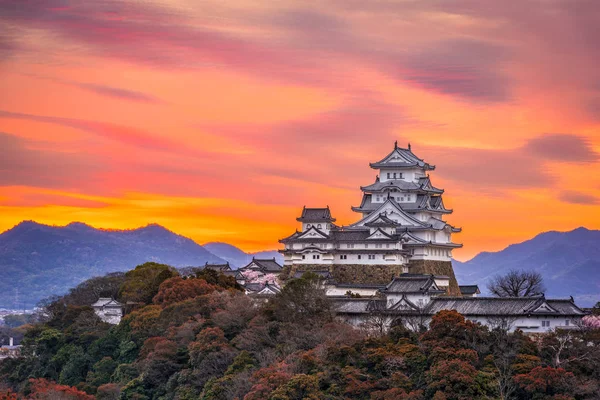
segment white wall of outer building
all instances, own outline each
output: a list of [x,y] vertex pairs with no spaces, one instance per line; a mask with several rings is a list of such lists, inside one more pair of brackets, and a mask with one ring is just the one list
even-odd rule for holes
[[[517,318],[506,318],[505,320],[510,323],[510,330],[514,331],[518,329],[528,333],[544,333],[557,328],[575,328],[580,323],[581,317],[574,318],[574,319],[563,316],[525,316]],[[500,321],[497,317],[487,317],[479,316],[475,317],[467,316],[466,318],[474,322],[478,322],[484,325],[492,326]],[[550,326],[543,326],[543,321],[547,321]],[[567,326],[567,320],[569,321]]]
[[[563,329],[570,329],[574,328],[581,323],[581,317],[574,317],[570,318],[565,316],[555,317],[536,316],[532,317],[523,316],[518,318],[510,317],[505,319],[510,322],[510,331],[513,332],[518,329],[526,333],[546,333],[558,328]],[[357,314],[347,315],[339,315],[340,319],[356,327],[359,327],[368,324],[370,318],[369,314]],[[491,327],[498,323],[498,317],[471,317],[467,316],[467,319]],[[388,326],[392,325],[395,319],[403,317],[401,316],[389,316]],[[550,327],[542,327],[542,321],[550,321]],[[427,317],[422,320],[426,325],[429,325],[431,318]],[[411,330],[414,327],[408,324],[405,326]],[[568,319],[570,324],[565,323]],[[415,317],[408,317],[409,320]]]
[[[311,247],[316,247],[323,250],[334,249],[341,251],[346,250],[395,250],[402,250],[402,242],[390,243],[381,243],[374,242],[366,243],[362,242],[352,243],[341,243],[337,246],[332,243],[324,242],[303,242],[301,243],[296,243],[285,245],[285,249],[290,249],[299,250]],[[351,248],[347,245],[353,246]],[[380,244],[381,247],[377,246]]]
[[122,317],[122,308],[118,307],[94,307],[95,314],[104,322],[115,325],[119,323]]
[[[388,265],[392,266],[399,265],[405,265],[409,262],[405,256],[398,254],[373,253],[370,259],[368,253],[364,253],[358,254],[350,252],[338,251],[334,251],[322,253],[314,251],[308,251],[301,254],[284,254],[284,265],[309,265],[313,264],[318,265],[355,265],[359,264],[364,265]],[[405,272],[409,272],[407,268]],[[340,257],[345,255],[345,258]],[[312,256],[319,256],[317,258]]]
[[392,293],[387,295],[387,308],[391,307],[399,301],[400,301],[404,294],[408,300],[417,306],[421,308],[425,307],[429,303],[431,299],[431,295],[422,293],[398,294]]
[[[380,181],[385,182],[391,180],[402,180],[411,182],[416,181],[421,177],[425,177],[426,176],[424,171],[420,169],[398,169],[392,168],[390,169],[386,168],[380,170],[379,173]],[[387,173],[391,173],[390,178],[389,179]],[[396,173],[396,178],[394,179],[393,174]],[[402,176],[402,178],[399,177]]]
[[392,192],[387,191],[383,193],[376,193],[372,194],[371,199],[371,203],[382,204],[388,199],[388,192],[390,198],[401,204],[406,203],[414,203],[417,198],[417,193],[411,193],[397,190],[399,191],[390,191]]
[[343,296],[349,291],[355,294],[358,294],[363,297],[369,297],[373,296],[377,293],[378,289],[374,288],[347,287],[340,287],[331,285],[326,287],[326,296]]
[[452,256],[452,251],[451,249],[427,247],[414,247],[413,250],[412,260],[427,260],[446,261],[450,261]]
[[303,222],[302,225],[302,232],[304,232],[313,227],[313,226],[322,231],[326,233],[330,231],[331,227],[331,223],[327,222]]

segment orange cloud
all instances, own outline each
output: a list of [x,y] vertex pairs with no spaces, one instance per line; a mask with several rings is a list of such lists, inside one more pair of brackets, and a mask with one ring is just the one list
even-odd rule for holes
[[600,43],[595,32],[600,24],[598,2],[559,0],[546,4],[543,13],[535,2],[515,0],[492,5],[468,0],[420,2],[326,2],[317,7],[295,0],[272,4],[240,1],[197,4],[176,0],[154,2],[43,0],[34,2],[0,1],[0,23],[7,28],[0,35],[0,149],[0,231],[28,218],[59,225],[78,220],[104,228],[132,228],[154,221],[200,242],[222,240],[252,251],[278,247],[277,240],[295,230],[295,218],[303,206],[329,205],[340,223],[352,223],[358,216],[349,209],[360,202],[360,188],[376,178],[367,162],[382,158],[394,141],[411,142],[416,153],[438,167],[431,176],[435,184],[446,189],[446,205],[455,209],[448,221],[465,229],[456,239],[466,245],[454,254],[463,260],[482,250],[496,250],[549,229],[599,228],[600,175],[591,173],[600,167],[600,70]]

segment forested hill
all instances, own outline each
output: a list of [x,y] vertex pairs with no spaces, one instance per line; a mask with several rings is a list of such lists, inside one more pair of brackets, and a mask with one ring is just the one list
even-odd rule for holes
[[100,230],[81,223],[72,223],[63,227],[49,226],[29,221],[25,221],[0,235],[0,269],[4,278],[0,281],[0,307],[14,308],[17,300],[19,308],[33,306],[42,298],[55,294],[63,294],[70,288],[91,277],[104,275],[109,272],[130,270],[134,267],[147,261],[154,261],[178,267],[203,265],[207,262],[225,262],[220,258],[214,255],[192,240],[172,232],[161,226],[153,224],[142,228],[131,230]]
[[485,252],[464,263],[453,261],[456,277],[461,284],[477,283],[483,291],[489,279],[497,274],[504,274],[512,269],[537,271],[543,275],[547,296],[567,298],[572,295],[580,306],[591,306],[600,300],[600,231],[583,228],[579,228],[568,232],[558,232],[554,231],[542,233],[527,241],[509,246],[504,250],[497,252]]

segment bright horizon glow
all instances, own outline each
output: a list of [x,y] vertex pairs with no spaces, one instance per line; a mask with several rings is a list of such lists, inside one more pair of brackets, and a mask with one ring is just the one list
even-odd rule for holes
[[152,1],[104,1],[44,0],[33,2],[0,1],[0,150],[0,232],[24,220],[61,225],[76,221],[103,228],[130,229],[154,223],[199,242],[224,241],[249,252],[281,248],[277,240],[289,235],[299,226],[295,219],[303,208],[329,205],[339,224],[348,225],[360,217],[349,208],[361,202],[360,186],[374,182],[376,172],[367,165],[391,152],[395,140],[404,148],[409,141],[415,154],[438,167],[431,174],[433,185],[445,189],[444,204],[455,211],[445,219],[464,230],[452,238],[465,246],[453,255],[463,261],[482,251],[496,251],[545,231],[568,231],[581,226],[600,230],[600,134],[600,39],[595,32],[600,24],[600,4],[594,0],[538,2],[513,0],[495,4],[466,0],[419,2],[402,1],[352,2],[334,0],[316,7],[295,0],[273,3],[172,0]]

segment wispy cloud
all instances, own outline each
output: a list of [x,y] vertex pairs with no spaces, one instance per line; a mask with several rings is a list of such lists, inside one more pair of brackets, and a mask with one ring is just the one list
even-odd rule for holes
[[562,201],[568,203],[582,205],[595,205],[600,204],[600,197],[593,195],[585,193],[574,191],[563,191],[559,193],[558,198]]

